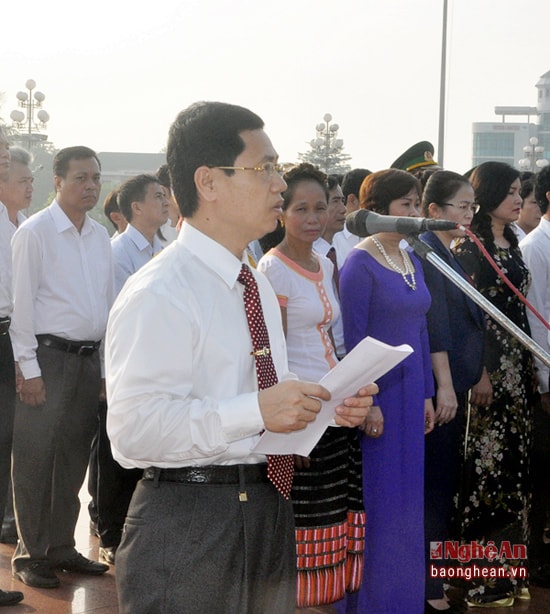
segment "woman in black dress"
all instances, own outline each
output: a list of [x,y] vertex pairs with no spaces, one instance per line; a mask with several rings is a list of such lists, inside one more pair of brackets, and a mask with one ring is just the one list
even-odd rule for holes
[[[493,389],[493,401],[488,405],[472,405],[466,444],[465,471],[461,501],[462,536],[465,542],[494,543],[501,556],[491,562],[486,559],[476,561],[480,566],[501,567],[511,572],[511,577],[472,580],[467,598],[470,604],[512,605],[514,597],[528,598],[524,567],[527,561],[521,556],[511,557],[506,545],[527,546],[529,501],[529,460],[533,419],[532,404],[534,385],[534,374],[531,354],[522,344],[488,315],[485,364]],[[470,177],[480,209],[473,219],[472,228],[497,264],[516,288],[526,295],[530,281],[529,272],[521,256],[516,236],[509,225],[519,217],[521,204],[519,171],[502,162],[485,162],[476,168]],[[470,238],[463,238],[454,248],[457,257],[479,291],[515,324],[529,334],[525,306],[497,274]]]

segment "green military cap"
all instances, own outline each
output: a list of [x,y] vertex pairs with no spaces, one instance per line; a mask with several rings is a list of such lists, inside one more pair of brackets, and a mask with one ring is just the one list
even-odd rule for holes
[[412,172],[425,167],[438,166],[436,161],[433,159],[434,151],[434,147],[429,141],[422,141],[417,143],[408,149],[402,154],[392,163],[391,168],[394,168]]

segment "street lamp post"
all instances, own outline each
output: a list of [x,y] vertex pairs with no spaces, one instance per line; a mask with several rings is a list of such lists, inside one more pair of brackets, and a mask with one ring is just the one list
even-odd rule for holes
[[537,172],[549,164],[549,160],[544,157],[544,147],[537,144],[539,143],[538,138],[534,136],[529,139],[529,145],[524,146],[523,150],[525,157],[519,160],[518,163],[520,170],[525,171]]
[[13,110],[10,115],[13,122],[13,126],[21,133],[26,132],[27,150],[31,150],[33,142],[47,139],[47,135],[39,133],[46,128],[46,125],[49,120],[49,114],[41,108],[42,104],[45,99],[45,95],[40,91],[34,91],[36,84],[35,80],[30,79],[24,84],[29,92],[20,91],[15,95],[18,100],[18,104],[25,112],[18,110]]
[[338,138],[339,125],[335,123],[331,124],[332,116],[330,113],[326,113],[323,118],[324,123],[317,124],[316,129],[317,137],[309,142],[312,150],[318,153],[319,157],[323,162],[324,171],[327,175],[331,169],[333,156],[340,153],[343,146],[343,140]]

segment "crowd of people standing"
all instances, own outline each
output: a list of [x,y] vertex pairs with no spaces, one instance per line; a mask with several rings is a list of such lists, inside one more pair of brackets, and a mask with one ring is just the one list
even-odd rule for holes
[[[247,109],[222,103],[197,103],[180,113],[170,129],[165,167],[127,179],[105,199],[104,212],[116,229],[113,237],[87,214],[100,198],[101,160],[93,150],[79,145],[58,151],[54,163],[55,199],[27,220],[21,212],[32,199],[31,157],[0,134],[0,402],[3,424],[0,442],[0,518],[8,520],[13,489],[13,576],[28,586],[55,589],[62,570],[98,576],[115,564],[120,612],[240,612],[276,614],[315,607],[327,612],[388,614],[457,613],[469,607],[504,607],[529,597],[529,581],[550,588],[550,559],[544,533],[550,519],[550,399],[548,365],[430,262],[417,255],[398,226],[360,238],[345,227],[345,217],[359,209],[394,218],[424,218],[453,222],[452,228],[435,225],[417,239],[547,353],[550,306],[550,168],[526,178],[504,162],[485,162],[464,175],[438,167],[430,143],[417,143],[385,170],[353,169],[344,176],[327,175],[309,163],[282,165],[259,117]],[[339,400],[334,419],[308,457],[254,451],[263,432],[298,432],[312,422],[331,393],[317,383],[367,336],[394,346],[408,344],[413,352],[376,382],[357,381],[356,396]],[[90,522],[100,541],[100,561],[89,560],[75,550],[74,532],[80,508],[78,494],[88,470]],[[446,550],[450,543],[478,549],[466,566],[504,570],[493,577],[456,580],[457,561]],[[0,606],[22,601],[20,591],[0,591]]]

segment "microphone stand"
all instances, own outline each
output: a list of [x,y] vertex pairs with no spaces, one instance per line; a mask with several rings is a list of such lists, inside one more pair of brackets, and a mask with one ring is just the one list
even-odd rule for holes
[[550,354],[541,347],[528,335],[508,318],[476,289],[443,260],[440,257],[430,246],[425,243],[415,234],[411,234],[405,237],[407,241],[411,246],[416,254],[433,265],[454,284],[458,287],[523,345],[539,358],[546,366],[550,367]]

